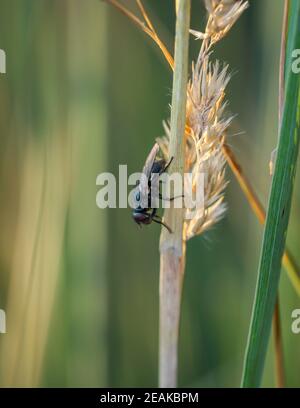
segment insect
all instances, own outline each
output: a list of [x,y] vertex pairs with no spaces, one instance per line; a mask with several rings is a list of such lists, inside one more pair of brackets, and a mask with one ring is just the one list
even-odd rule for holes
[[[137,187],[135,198],[137,202],[140,202],[142,197],[146,197],[146,206],[142,206],[139,204],[133,211],[132,215],[135,222],[140,226],[143,224],[147,225],[153,222],[163,225],[171,234],[172,232],[171,228],[163,222],[161,217],[157,213],[157,208],[151,208],[151,186],[154,176],[159,176],[167,170],[173,159],[173,157],[166,163],[165,159],[161,159],[155,160],[159,150],[159,145],[155,143],[147,158],[142,172],[143,174]],[[160,192],[158,195],[161,200],[162,198]]]

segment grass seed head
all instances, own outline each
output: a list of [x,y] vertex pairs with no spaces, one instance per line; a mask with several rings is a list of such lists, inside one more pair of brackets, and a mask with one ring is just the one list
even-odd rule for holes
[[[188,85],[187,96],[185,142],[185,172],[192,173],[192,184],[193,190],[197,182],[199,173],[204,173],[204,207],[197,210],[193,209],[186,209],[186,215],[184,225],[184,239],[186,240],[205,232],[219,221],[226,212],[226,205],[224,201],[224,192],[228,182],[225,175],[225,166],[226,162],[222,150],[225,140],[225,133],[232,121],[233,116],[226,114],[227,101],[225,92],[230,79],[227,65],[222,65],[218,60],[211,62],[212,52],[211,48],[213,44],[223,38],[248,6],[248,2],[241,0],[237,1],[231,0],[204,0],[208,13],[207,25],[204,33],[194,30],[190,30],[192,35],[203,42],[202,43],[196,63],[192,63],[192,74]],[[165,136],[157,139],[164,155],[168,157],[168,144],[170,132],[169,125],[164,122]]]

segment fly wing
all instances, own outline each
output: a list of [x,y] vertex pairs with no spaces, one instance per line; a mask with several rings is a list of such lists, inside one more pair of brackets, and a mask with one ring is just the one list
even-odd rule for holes
[[143,173],[147,178],[148,179],[151,173],[152,167],[159,150],[159,146],[158,143],[155,143],[153,147],[146,160],[145,164],[143,168]]
[[141,200],[148,200],[148,181],[151,175],[151,173],[152,167],[156,157],[159,150],[159,146],[158,143],[155,143],[147,158],[144,166],[142,171],[142,175],[140,180],[139,187],[141,194]]

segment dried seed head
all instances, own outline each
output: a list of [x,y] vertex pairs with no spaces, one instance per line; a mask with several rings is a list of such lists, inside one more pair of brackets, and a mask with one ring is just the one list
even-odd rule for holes
[[186,165],[189,171],[192,171],[193,177],[193,183],[197,183],[197,175],[201,173],[205,175],[204,186],[204,208],[200,208],[190,220],[189,211],[195,210],[187,210],[185,225],[185,238],[187,239],[204,232],[210,227],[219,221],[225,212],[226,208],[223,195],[227,182],[225,176],[225,159],[222,152],[222,148],[224,141],[224,133],[229,126],[232,120],[232,116],[226,117],[225,114],[226,101],[224,101],[225,95],[225,90],[230,78],[228,74],[228,66],[220,67],[218,60],[213,64],[209,62],[209,57],[207,54],[201,64],[197,64],[193,69],[192,79],[189,85],[189,89],[187,101],[187,124],[189,131],[186,139],[191,141],[187,144]]
[[[223,195],[227,182],[225,176],[225,159],[222,152],[225,131],[231,123],[232,117],[225,117],[224,112],[226,106],[225,97],[225,88],[229,81],[228,66],[220,67],[218,60],[213,64],[208,61],[208,54],[202,63],[193,67],[192,79],[189,84],[187,101],[186,132],[185,171],[192,173],[192,188],[199,181],[198,174],[204,174],[204,208],[196,209],[186,209],[186,214],[184,228],[184,236],[186,240],[204,232],[221,219],[226,209]],[[170,132],[168,124],[164,123],[166,136],[158,140],[163,153],[168,157],[168,144]]]
[[248,1],[240,0],[205,0],[205,5],[207,10],[209,14],[205,34],[194,30],[190,30],[193,35],[198,39],[210,38],[211,44],[215,43],[225,36],[237,20],[245,10],[249,6]]
[[[228,72],[228,65],[223,66],[217,61],[213,63],[210,60],[211,54],[210,47],[227,33],[242,13],[248,6],[248,2],[229,0],[205,0],[206,7],[209,13],[206,29],[204,34],[198,31],[191,30],[192,34],[203,41],[197,61],[192,67],[192,76],[188,85],[186,114],[185,149],[185,172],[192,173],[192,188],[197,183],[199,173],[204,174],[204,207],[197,210],[193,209],[186,209],[186,215],[184,225],[184,239],[187,240],[206,231],[221,219],[227,209],[224,200],[224,191],[228,183],[225,177],[225,159],[222,152],[222,148],[225,140],[225,133],[234,117],[226,115],[226,108],[225,91],[230,79]],[[164,122],[165,136],[158,140],[163,153],[167,158],[170,131],[168,124]]]

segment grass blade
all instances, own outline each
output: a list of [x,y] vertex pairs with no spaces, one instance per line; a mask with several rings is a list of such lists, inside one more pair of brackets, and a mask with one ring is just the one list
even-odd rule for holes
[[300,4],[299,0],[292,0],[289,6],[289,18],[286,61],[286,78],[285,101],[276,162],[269,201],[267,216],[264,232],[255,297],[245,358],[242,382],[242,387],[258,387],[261,381],[266,353],[270,334],[273,313],[278,289],[281,265],[281,260],[283,255],[289,218],[296,167],[299,143],[300,112],[299,89],[299,74],[292,72],[292,51],[300,48]]

